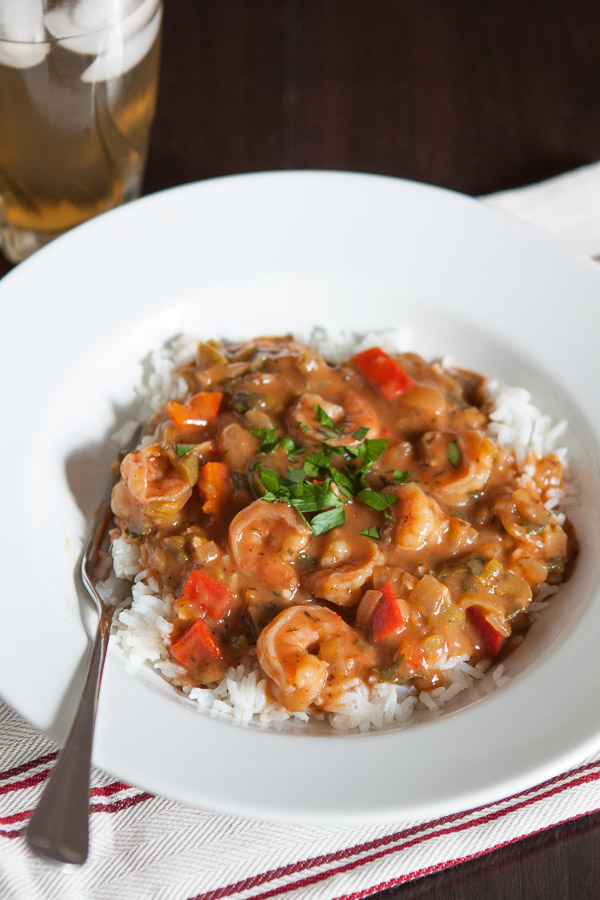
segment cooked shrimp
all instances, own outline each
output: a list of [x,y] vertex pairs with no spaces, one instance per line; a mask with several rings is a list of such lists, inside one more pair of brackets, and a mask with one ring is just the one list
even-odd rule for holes
[[495,461],[498,455],[498,448],[490,438],[482,432],[473,430],[460,432],[427,432],[421,439],[423,457],[430,470],[436,472],[435,480],[431,488],[432,493],[441,500],[453,505],[461,505],[469,495],[484,489],[490,478]]
[[426,546],[439,543],[448,529],[449,521],[435,500],[414,483],[408,483],[388,488],[386,492],[395,494],[398,498],[398,503],[390,508],[394,520],[391,526],[392,542],[401,550],[420,550]]
[[179,513],[192,495],[192,486],[183,478],[176,473],[159,443],[128,454],[120,465],[121,479],[113,488],[111,506],[120,526],[139,533],[151,527],[169,525],[174,523]]
[[299,580],[293,564],[305,548],[312,533],[309,527],[303,523],[298,514],[291,506],[283,503],[270,504],[262,500],[256,500],[239,512],[231,522],[229,530],[229,544],[233,558],[240,569],[276,590],[285,599],[291,599],[299,586]]
[[341,617],[329,609],[315,605],[292,606],[282,611],[262,631],[256,644],[259,664],[269,679],[275,697],[290,711],[306,710],[311,705],[323,710],[334,710],[339,694],[365,679],[374,661],[372,649],[362,640],[359,632],[345,623]]
[[306,581],[312,592],[318,597],[342,606],[353,607],[359,602],[361,595],[361,588],[371,575],[375,566],[382,562],[383,557],[374,540],[364,536],[354,538],[351,543],[339,537],[329,541],[319,560],[321,567],[308,575]]
[[[353,391],[348,391],[344,397],[344,406],[327,401],[317,393],[303,393],[290,409],[288,415],[290,425],[299,436],[311,441],[324,441],[331,447],[356,446],[360,441],[353,436],[358,429],[364,428],[368,429],[363,440],[377,437],[381,429],[380,421],[375,411],[365,398]],[[343,432],[337,436],[326,435],[319,429],[325,427],[320,423],[317,413],[317,407],[321,408],[334,423],[336,427],[345,426]]]
[[546,560],[559,558],[567,559],[567,535],[554,516],[548,512],[540,500],[531,496],[527,490],[519,488],[509,497],[501,497],[494,505],[494,511],[499,517],[505,530],[521,544],[538,549]]

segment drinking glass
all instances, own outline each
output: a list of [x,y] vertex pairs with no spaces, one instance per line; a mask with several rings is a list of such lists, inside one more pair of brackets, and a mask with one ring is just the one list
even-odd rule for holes
[[154,113],[158,78],[162,0],[0,0],[0,245],[8,259],[16,263],[61,233],[97,214],[139,196],[145,166],[150,129]]

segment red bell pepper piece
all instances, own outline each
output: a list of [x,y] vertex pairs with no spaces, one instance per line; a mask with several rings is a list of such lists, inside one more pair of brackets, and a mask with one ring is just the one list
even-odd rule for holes
[[469,607],[468,614],[471,623],[478,632],[485,651],[494,656],[499,653],[506,640],[506,636],[499,632],[494,626],[485,616],[481,609],[474,607]]
[[405,627],[406,623],[399,600],[395,597],[391,583],[387,582],[381,588],[382,596],[375,608],[371,617],[370,627],[371,629],[371,637],[373,641],[379,641],[387,637],[391,634]]
[[197,618],[168,648],[171,656],[187,670],[191,672],[199,665],[209,659],[218,659],[223,655],[219,645],[205,623],[201,618]]
[[223,393],[217,392],[201,392],[192,396],[185,405],[175,401],[169,401],[167,405],[168,416],[175,425],[181,430],[188,430],[192,428],[201,428],[207,425],[218,413]]
[[230,603],[234,597],[234,593],[222,583],[212,578],[199,569],[194,569],[189,575],[182,592],[183,597],[193,602],[206,611],[215,620],[221,619]]
[[414,386],[414,382],[394,359],[378,347],[374,347],[353,356],[351,360],[363,376],[387,399],[393,399]]
[[416,638],[407,638],[401,644],[396,655],[396,660],[402,660],[402,664],[409,670],[415,673],[423,661],[424,655],[424,651]]
[[231,489],[231,481],[228,466],[223,462],[207,462],[201,469],[198,481],[198,487],[203,500],[202,511],[206,514],[212,516],[214,522],[220,521],[223,516]]

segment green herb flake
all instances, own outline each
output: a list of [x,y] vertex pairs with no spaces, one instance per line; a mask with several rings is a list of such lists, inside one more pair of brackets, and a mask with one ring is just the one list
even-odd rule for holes
[[316,558],[308,554],[300,554],[298,557],[298,561],[303,568],[308,569],[315,567],[317,562]]
[[405,676],[400,674],[400,668],[405,657],[402,653],[393,664],[388,666],[377,668],[373,670],[377,675],[379,682],[387,682],[399,684],[406,684],[414,682],[417,679],[415,675]]
[[374,539],[379,540],[381,536],[379,529],[376,525],[368,529],[363,529],[360,534]]
[[450,462],[454,468],[458,468],[462,461],[462,454],[457,442],[454,440],[449,443],[447,452],[448,458]]
[[392,483],[397,484],[407,483],[410,478],[412,471],[403,471],[395,469],[389,471],[385,474],[392,474]]
[[322,425],[332,429],[336,429],[336,424],[332,418],[324,411],[320,405],[317,405],[315,409],[316,414],[315,421]]
[[370,466],[373,462],[380,458],[387,448],[389,441],[386,437],[377,439],[365,440],[358,448],[359,457],[363,465],[363,469]]
[[182,457],[192,450],[196,446],[193,444],[175,444],[175,450],[178,457]]
[[303,464],[303,470],[306,476],[310,478],[317,478],[319,474],[319,467],[313,462],[311,457],[308,457]]
[[276,472],[264,468],[260,470],[260,478],[265,488],[276,497],[280,490],[280,484],[279,477]]
[[329,509],[313,517],[310,523],[310,527],[314,535],[320,535],[328,531],[345,523],[345,511],[343,507],[337,507],[339,508]]
[[368,433],[369,429],[366,427],[360,427],[352,436],[356,441],[362,442]]
[[475,576],[479,576],[484,569],[485,563],[484,559],[479,557],[474,557],[465,561],[465,564],[469,571]]
[[291,437],[287,435],[277,439],[275,428],[267,428],[263,429],[257,428],[253,428],[249,430],[253,435],[261,439],[261,442],[257,449],[256,453],[268,453],[272,452],[279,447],[283,448],[288,454],[296,452],[300,452],[302,448],[299,448]]
[[398,496],[382,492],[367,488],[358,493],[356,499],[368,506],[378,511],[386,510],[390,507],[398,503]]
[[261,439],[261,443],[257,449],[257,453],[271,453],[278,445],[279,441],[276,435],[276,428],[261,429],[257,428],[253,428],[249,430],[253,435]]
[[545,528],[545,524],[535,523],[537,522],[532,522],[526,526],[526,535],[537,535],[541,533]]
[[339,497],[330,490],[330,481],[326,481],[320,484],[305,482],[298,486],[292,497],[288,501],[299,511],[304,513],[322,510],[326,510],[332,507],[341,507],[343,502]]

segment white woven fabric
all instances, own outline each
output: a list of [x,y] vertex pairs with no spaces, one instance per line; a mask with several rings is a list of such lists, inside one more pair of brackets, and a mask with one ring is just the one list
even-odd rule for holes
[[[4,900],[230,900],[256,900],[284,896],[291,900],[352,900],[474,857],[528,835],[600,808],[600,754],[564,775],[501,802],[437,820],[351,828],[268,824],[197,810],[149,795],[94,770],[91,804],[91,854],[84,868],[58,869],[36,860],[28,851],[21,836],[27,817],[37,801],[57,749],[6,706],[0,703],[0,897]],[[600,163],[527,189],[494,195],[487,202],[541,226],[592,255],[600,255]]]
[[600,163],[595,163],[540,183],[517,190],[501,192],[485,198],[489,205],[518,217],[558,237],[583,252],[594,257],[600,255]]

